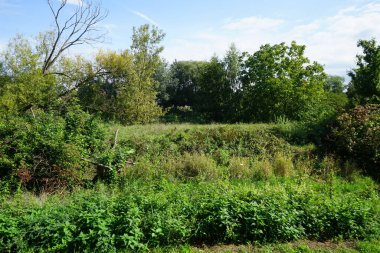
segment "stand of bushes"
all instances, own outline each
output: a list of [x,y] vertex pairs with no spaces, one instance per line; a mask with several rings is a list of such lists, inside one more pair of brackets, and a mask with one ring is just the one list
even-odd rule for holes
[[86,181],[91,181],[96,175],[98,166],[114,168],[114,172],[107,169],[108,177],[117,170],[118,165],[125,162],[128,151],[114,148],[107,142],[105,129],[97,118],[78,109],[76,109],[61,116],[56,114],[39,111],[33,111],[29,114],[22,116],[5,116],[0,119],[0,183],[8,182],[20,183],[25,188],[39,192],[48,191],[48,192],[65,189],[71,189],[78,186],[83,186]]

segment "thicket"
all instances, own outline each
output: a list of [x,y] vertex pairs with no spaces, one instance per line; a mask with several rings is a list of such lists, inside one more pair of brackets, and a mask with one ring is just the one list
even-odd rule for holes
[[94,166],[89,162],[106,150],[105,141],[105,130],[102,128],[98,119],[90,115],[79,110],[74,110],[62,116],[36,111],[26,116],[7,116],[0,119],[0,178],[3,180],[19,179],[24,187],[30,189],[50,191],[74,186],[82,184],[84,178],[88,177]]
[[360,106],[356,107],[341,115],[337,119],[334,126],[333,126],[328,140],[332,150],[346,160],[358,163],[366,172],[378,177],[380,176],[380,105],[372,104],[373,105]]
[[88,252],[114,252],[124,250],[138,251],[160,246],[184,244],[245,243],[249,242],[258,243],[281,242],[302,239],[323,240],[376,238],[379,234],[379,198],[374,183],[369,179],[361,179],[350,183],[336,178],[330,195],[325,185],[309,179],[300,181],[294,180],[259,182],[255,184],[210,183],[174,184],[164,180],[153,182],[148,185],[144,182],[120,182],[118,187],[111,190],[100,186],[92,190],[77,192],[62,198],[58,196],[44,200],[30,196],[26,199],[21,195],[12,201],[2,199],[0,206],[0,249],[4,252],[35,250],[69,252],[77,251]]

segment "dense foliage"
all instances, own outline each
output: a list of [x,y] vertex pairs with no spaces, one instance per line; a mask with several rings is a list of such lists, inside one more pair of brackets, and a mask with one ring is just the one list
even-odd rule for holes
[[357,67],[348,73],[352,80],[349,85],[348,93],[352,100],[354,104],[358,103],[362,105],[368,103],[380,103],[380,47],[374,39],[369,40],[360,40],[357,45],[362,48],[363,54],[357,56]]
[[87,73],[86,82],[79,88],[78,92],[80,103],[85,110],[89,110],[93,113],[101,115],[103,119],[116,121],[126,124],[138,124],[147,123],[156,120],[162,113],[162,109],[156,104],[156,82],[153,78],[160,61],[159,53],[164,49],[158,45],[163,37],[163,33],[155,28],[151,29],[148,25],[146,25],[134,30],[132,48],[121,53],[111,52],[99,52],[96,58],[96,63],[92,68],[90,73]]
[[317,240],[325,240],[337,238],[348,239],[362,239],[379,235],[379,208],[377,204],[379,200],[375,187],[370,180],[362,180],[350,183],[339,180],[333,185],[333,196],[329,197],[322,184],[308,180],[301,183],[290,181],[282,183],[235,184],[221,183],[174,184],[166,181],[152,182],[149,186],[141,182],[122,184],[112,191],[102,188],[74,194],[63,199],[51,198],[43,203],[32,199],[28,202],[21,201],[3,201],[0,206],[0,250],[5,251],[16,251],[35,250],[69,252],[77,251],[88,252],[114,252],[127,249],[134,251],[160,246],[189,243],[193,244],[212,243],[280,242],[305,238]]
[[372,104],[373,105],[359,106],[341,115],[337,118],[337,122],[331,133],[331,142],[335,151],[345,159],[354,161],[358,163],[370,173],[374,175],[380,176],[380,105]]
[[6,117],[0,120],[0,180],[14,178],[18,178],[24,186],[30,189],[50,191],[82,184],[85,177],[92,177],[88,174],[92,169],[92,165],[83,160],[92,158],[104,150],[105,141],[104,143],[105,131],[99,126],[99,121],[90,115],[79,111],[69,113],[62,117],[38,111],[25,117]]
[[323,86],[326,81],[326,76],[321,65],[316,63],[310,64],[310,61],[304,55],[305,46],[300,46],[293,42],[289,47],[285,43],[274,45],[265,45],[261,47],[259,51],[248,57],[245,66],[243,81],[244,92],[243,99],[244,116],[247,120],[266,121],[274,120],[274,118],[283,116],[292,120],[300,120],[308,107],[306,105],[315,101],[320,101],[323,96]]

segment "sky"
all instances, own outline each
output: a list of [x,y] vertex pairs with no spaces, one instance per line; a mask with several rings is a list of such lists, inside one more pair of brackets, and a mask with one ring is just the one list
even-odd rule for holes
[[[356,45],[358,40],[374,38],[380,41],[380,0],[262,0],[102,0],[102,7],[108,11],[108,17],[99,25],[107,32],[105,43],[84,48],[72,49],[72,54],[80,54],[93,55],[99,48],[115,50],[122,50],[130,47],[131,41],[132,28],[147,23],[157,26],[164,31],[166,35],[162,44],[165,48],[162,56],[170,62],[176,60],[209,60],[214,54],[222,58],[231,43],[235,43],[239,50],[253,53],[259,49],[260,45],[295,41],[299,44],[306,45],[306,55],[312,61],[316,61],[324,65],[328,74],[345,76],[349,70],[355,67],[355,55],[361,52]],[[8,41],[18,33],[31,37],[52,28],[53,22],[46,0],[0,0],[0,50],[5,48]],[[79,0],[68,0],[73,8]]]

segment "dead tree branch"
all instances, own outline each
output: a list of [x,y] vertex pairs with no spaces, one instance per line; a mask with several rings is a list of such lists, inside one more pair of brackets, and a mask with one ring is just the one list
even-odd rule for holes
[[47,2],[54,18],[54,29],[51,33],[46,33],[42,39],[43,43],[44,58],[43,62],[42,71],[43,74],[47,74],[49,70],[62,54],[67,50],[75,45],[88,44],[92,44],[102,42],[104,38],[104,34],[99,27],[99,23],[107,17],[108,13],[103,10],[99,4],[95,4],[90,0],[78,0],[78,4],[75,8],[73,12],[66,16],[64,12],[69,6],[68,0],[60,0],[59,6],[56,6],[56,0],[47,0]]

